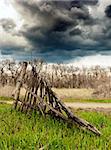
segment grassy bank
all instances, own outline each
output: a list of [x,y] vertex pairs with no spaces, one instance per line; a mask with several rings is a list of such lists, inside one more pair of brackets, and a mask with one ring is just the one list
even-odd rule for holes
[[18,150],[34,150],[42,148],[48,150],[73,150],[77,149],[82,150],[92,150],[96,149],[103,150],[111,149],[111,115],[107,114],[100,113],[94,112],[89,112],[79,111],[75,112],[77,115],[85,119],[86,119],[93,124],[95,124],[97,128],[101,131],[103,135],[100,137],[96,136],[90,132],[88,131],[83,131],[83,130],[76,127],[77,126],[70,127],[66,124],[61,121],[58,121],[53,119],[49,117],[44,118],[38,114],[33,114],[31,118],[24,114],[16,111],[12,109],[10,105],[0,105],[0,149],[7,150],[13,150],[11,149]]
[[0,96],[0,101],[13,101],[13,98],[11,97],[4,96]]
[[0,100],[3,101],[13,101],[13,98],[5,96],[0,96]]
[[83,103],[87,102],[91,102],[104,103],[111,103],[111,99],[80,99],[68,98],[64,98],[63,101],[66,102],[83,102]]

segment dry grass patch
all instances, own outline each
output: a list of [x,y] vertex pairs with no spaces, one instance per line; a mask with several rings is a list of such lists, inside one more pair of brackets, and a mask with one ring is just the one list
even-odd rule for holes
[[[12,98],[12,96],[15,92],[15,88],[17,87],[11,86],[5,85],[7,86],[2,87],[4,86],[0,86],[0,99],[3,100],[10,100],[8,99]],[[21,97],[25,96],[25,92],[26,92],[24,88],[21,88],[20,92],[20,96],[23,96]]]
[[5,85],[7,86],[2,87],[4,86],[0,86],[0,96],[5,97],[12,97],[12,94],[15,88],[16,87],[10,86],[9,86]]
[[56,88],[53,88],[53,91],[62,99],[67,98],[82,99],[91,99],[92,98],[92,94],[94,90],[92,89],[70,89],[64,88],[60,89]]

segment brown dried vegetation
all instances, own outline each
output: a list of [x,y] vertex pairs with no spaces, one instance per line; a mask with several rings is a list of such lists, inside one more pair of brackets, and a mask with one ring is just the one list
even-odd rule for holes
[[[48,64],[45,62],[39,59],[38,59],[28,63],[27,72],[27,74],[30,74],[30,72],[33,66],[35,67],[37,73],[40,74],[41,74],[42,78],[48,79],[47,80],[49,85],[54,88],[64,88],[87,89],[94,89],[93,95],[92,96],[99,98],[110,98],[111,96],[111,68],[102,68],[99,66],[94,67],[90,68],[80,68],[69,65],[61,64]],[[20,74],[21,66],[22,63],[17,63],[14,61],[5,60],[0,63],[0,87],[4,87],[6,85],[11,86],[15,86],[15,85]],[[27,77],[24,79],[28,79],[28,75]]]

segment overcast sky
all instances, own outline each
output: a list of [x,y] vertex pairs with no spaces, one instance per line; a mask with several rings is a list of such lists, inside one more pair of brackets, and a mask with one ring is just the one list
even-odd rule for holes
[[21,60],[26,59],[31,59],[35,57],[41,57],[45,59],[50,62],[71,62],[79,59],[83,64],[83,60],[89,59],[89,63],[92,57],[95,61],[96,59],[98,64],[99,63],[104,61],[105,62],[111,58],[111,0],[87,0],[61,1],[57,1],[51,0],[53,1],[35,0],[0,0],[0,54],[0,58],[4,57],[13,57]]

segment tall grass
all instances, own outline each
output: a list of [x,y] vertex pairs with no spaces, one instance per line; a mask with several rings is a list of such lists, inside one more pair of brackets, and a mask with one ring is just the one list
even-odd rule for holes
[[41,148],[45,149],[46,150],[76,150],[110,150],[111,148],[111,115],[106,115],[101,113],[93,112],[86,112],[80,111],[75,113],[85,119],[86,119],[93,124],[94,124],[99,128],[103,135],[100,137],[96,136],[92,133],[88,131],[80,129],[75,126],[72,127],[61,121],[53,119],[50,117],[43,118],[41,115],[33,113],[31,117],[28,116],[22,113],[16,111],[11,108],[11,106],[7,105],[0,105],[0,150],[37,150]]

